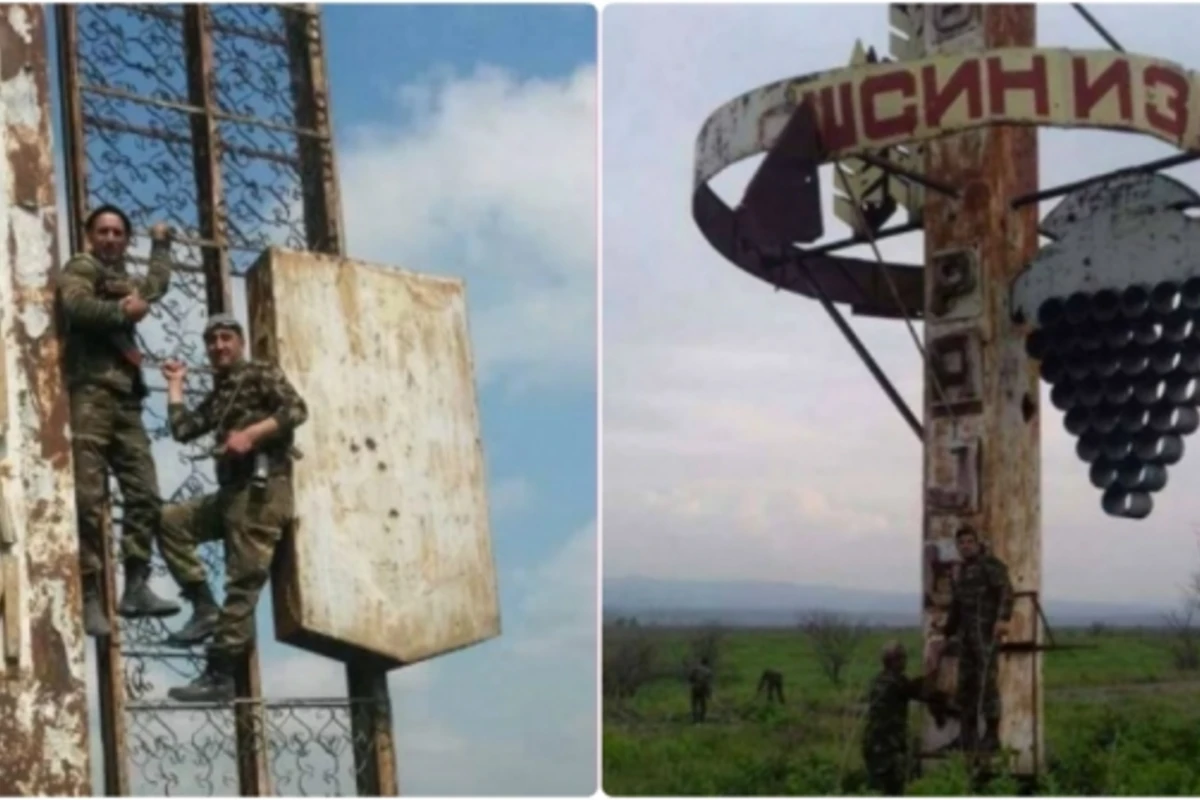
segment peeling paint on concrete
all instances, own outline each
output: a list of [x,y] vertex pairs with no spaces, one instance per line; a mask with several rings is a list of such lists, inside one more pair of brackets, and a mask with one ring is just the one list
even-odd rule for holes
[[35,131],[41,123],[44,111],[39,107],[37,89],[34,76],[31,72],[22,71],[0,84],[0,101],[5,107],[5,116],[10,126],[19,126],[27,131]]
[[26,6],[17,4],[8,7],[8,21],[13,33],[21,39],[27,45],[33,43],[34,26]]
[[0,795],[80,796],[91,795],[84,648],[79,590],[73,478],[67,426],[67,404],[59,369],[60,344],[53,323],[52,271],[57,259],[57,237],[44,8],[36,5],[15,5],[0,17],[0,132],[6,157],[0,170],[4,198],[0,205],[0,228],[6,279],[0,280],[0,366],[0,406],[6,446],[0,466],[0,489],[11,511],[17,540],[12,552],[17,556],[24,590],[20,662],[17,674],[0,674]]

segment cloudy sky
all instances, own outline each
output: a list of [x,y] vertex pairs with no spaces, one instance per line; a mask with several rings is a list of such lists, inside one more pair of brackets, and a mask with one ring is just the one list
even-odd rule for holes
[[[611,6],[604,14],[603,148],[604,158],[604,575],[779,581],[916,592],[919,579],[921,447],[817,302],[772,289],[724,261],[705,244],[689,214],[694,140],[707,116],[721,104],[764,83],[847,64],[856,38],[886,52],[888,11],[884,5]],[[1200,502],[1190,488],[1200,477],[1200,456],[1191,453],[1174,469],[1151,517],[1140,523],[1107,518],[1056,412],[1043,397],[1043,592],[1053,598],[1176,604],[1181,583],[1200,562],[1196,541]],[[1143,135],[1041,130],[1041,185],[1048,186],[1170,154],[1169,148]],[[1193,33],[1200,21],[1195,6],[1103,5],[1091,9],[1128,51],[1195,66]],[[912,408],[921,408],[920,359],[902,322],[850,320]],[[1038,4],[1038,40],[1042,46],[1106,49],[1105,42],[1067,5]],[[718,178],[716,188],[728,202],[739,199],[756,160],[734,167]],[[919,264],[922,244],[919,235],[884,243],[884,258]],[[827,239],[849,235],[830,215],[830,167],[822,170]],[[1200,186],[1200,167],[1169,172]],[[852,254],[870,258],[868,247]]]
[[[596,398],[596,211],[597,139],[596,12],[589,6],[328,6],[323,11],[349,256],[427,273],[465,278],[478,383],[504,633],[499,639],[394,673],[390,679],[402,790],[409,795],[590,795],[596,787]],[[259,608],[265,694],[270,699],[346,696],[344,675],[340,665],[273,642],[269,590]],[[164,458],[159,477],[168,494],[179,483],[178,469]],[[159,671],[153,698],[179,680]],[[237,284],[234,303],[244,316],[244,294]]]

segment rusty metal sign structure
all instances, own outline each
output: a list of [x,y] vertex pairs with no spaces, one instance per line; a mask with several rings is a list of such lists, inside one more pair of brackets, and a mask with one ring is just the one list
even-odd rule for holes
[[[59,5],[56,16],[72,246],[78,248],[86,210],[106,201],[122,206],[134,221],[135,249],[151,223],[162,218],[177,228],[172,289],[144,326],[144,344],[154,357],[174,356],[196,365],[203,360],[198,333],[202,318],[210,311],[234,310],[242,275],[268,245],[340,255],[345,247],[331,133],[328,88],[319,13],[314,5],[285,5]],[[161,620],[113,620],[116,633],[98,652],[106,794],[331,794],[396,795],[396,764],[386,676],[375,664],[359,661],[347,663],[348,698],[294,700],[264,698],[256,652],[241,666],[236,707],[188,707],[150,698],[199,673],[202,652],[172,651],[161,646],[166,630]],[[211,473],[192,451],[168,442],[162,381],[149,370],[153,393],[147,409],[164,491],[170,500],[190,496],[212,487]],[[211,575],[220,586],[222,557],[219,545],[201,547]],[[195,399],[209,377],[193,369],[188,393]],[[107,558],[108,604],[112,613],[114,557]]]
[[[923,616],[927,651],[941,649],[933,624],[945,616],[956,529],[970,523],[1008,566],[1017,596],[1009,642],[1002,646],[999,685],[1004,710],[999,735],[1015,773],[1036,777],[1042,762],[1041,652],[1048,648],[1041,604],[1039,354],[1052,351],[1036,324],[1053,282],[1046,277],[1073,234],[1051,215],[1040,233],[1063,237],[1060,248],[1039,252],[1036,202],[1073,193],[1057,217],[1067,218],[1096,183],[1117,191],[1124,176],[1156,172],[1200,157],[1200,76],[1167,61],[1118,52],[1035,48],[1034,5],[898,4],[890,8],[892,62],[856,46],[850,67],[781,80],[750,91],[713,112],[696,139],[692,216],[709,243],[729,261],[773,286],[818,299],[924,445]],[[1176,156],[1048,190],[1038,191],[1036,125],[1140,131],[1186,150]],[[902,319],[923,359],[926,377],[923,422],[911,412],[838,310],[845,303],[855,314]],[[707,184],[737,161],[762,153],[767,155],[736,209],[725,204]],[[814,246],[822,234],[818,166],[835,164],[835,213],[855,231],[849,239]],[[1143,490],[1158,478],[1153,469],[1129,470],[1123,475],[1103,468],[1102,483],[1134,488],[1106,501],[1106,510],[1136,517]],[[887,263],[879,253],[878,241],[915,230],[925,231],[925,264]],[[931,758],[959,735],[958,725],[925,722],[922,751]],[[1158,423],[1179,435],[1193,420],[1186,411],[1165,415]],[[1161,308],[1181,319],[1193,286]],[[875,260],[845,257],[838,252],[854,245],[871,245]],[[1175,453],[1171,442],[1146,449],[1147,459],[1165,461]],[[907,223],[883,227],[902,206],[910,212]],[[1108,42],[1115,41],[1089,14],[1082,13]],[[1169,274],[1182,284],[1192,273],[1178,268]],[[924,322],[924,343],[912,327],[915,319]],[[1191,383],[1178,396],[1190,401]]]
[[[272,584],[276,639],[341,661],[362,655],[390,668],[421,662],[500,635],[500,608],[488,510],[484,459],[464,282],[338,257],[270,248],[247,274],[249,331],[257,350],[282,368],[308,403],[311,416],[334,422],[298,428],[296,446],[317,456],[298,461],[293,472],[297,523],[280,541]],[[329,318],[340,317],[345,323],[330,329]]]

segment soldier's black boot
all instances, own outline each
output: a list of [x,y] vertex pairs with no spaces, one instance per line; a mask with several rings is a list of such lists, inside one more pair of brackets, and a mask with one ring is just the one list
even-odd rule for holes
[[100,578],[96,574],[83,578],[83,619],[85,631],[88,636],[99,638],[111,636],[111,628],[101,601],[100,584]]
[[999,735],[999,720],[987,720],[985,735],[980,745],[980,749],[985,752],[994,752],[998,750],[1000,746]]
[[213,634],[220,611],[206,580],[183,586],[182,595],[193,604],[192,616],[181,629],[168,635],[166,642],[167,646],[188,647],[203,642]]
[[125,563],[125,588],[118,607],[118,612],[121,616],[130,618],[149,617],[165,617],[177,614],[181,607],[176,603],[162,599],[153,592],[149,586],[150,564],[144,561],[131,559]]
[[228,656],[211,650],[208,655],[206,668],[204,672],[188,685],[170,689],[167,694],[170,699],[183,703],[218,703],[231,702],[236,695],[233,671],[233,661]]

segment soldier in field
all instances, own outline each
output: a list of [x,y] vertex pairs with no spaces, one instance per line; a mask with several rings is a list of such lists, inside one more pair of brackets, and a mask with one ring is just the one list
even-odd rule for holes
[[772,669],[762,671],[756,692],[756,697],[760,697],[764,691],[766,691],[768,703],[775,701],[781,704],[784,704],[783,681],[783,676],[782,672]]
[[690,671],[689,678],[691,707],[693,723],[703,723],[706,718],[708,702],[711,697],[712,689],[713,673],[708,658],[702,658],[696,666]]
[[106,491],[109,470],[116,476],[123,502],[121,549],[125,571],[125,587],[117,610],[126,617],[168,616],[178,613],[180,606],[157,596],[149,587],[151,548],[160,523],[161,499],[151,447],[142,415],[147,389],[141,369],[141,357],[134,340],[136,327],[168,290],[171,268],[171,231],[163,222],[152,226],[149,270],[141,280],[128,273],[125,260],[132,230],[128,216],[116,206],[104,205],[93,211],[85,221],[87,251],[74,255],[56,275],[60,312],[65,341],[64,376],[69,395],[79,537],[80,565],[83,586],[85,631],[92,637],[106,637],[112,632],[100,599]]

